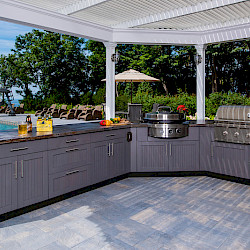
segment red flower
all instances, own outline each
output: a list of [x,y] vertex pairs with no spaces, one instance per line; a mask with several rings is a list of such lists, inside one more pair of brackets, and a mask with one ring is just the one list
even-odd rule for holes
[[179,105],[177,108],[178,111],[182,111],[185,107],[185,105]]

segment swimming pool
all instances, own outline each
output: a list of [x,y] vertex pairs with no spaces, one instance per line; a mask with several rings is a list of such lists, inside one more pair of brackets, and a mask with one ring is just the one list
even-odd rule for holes
[[0,131],[3,130],[16,129],[17,129],[17,126],[13,125],[5,124],[1,124],[0,122]]

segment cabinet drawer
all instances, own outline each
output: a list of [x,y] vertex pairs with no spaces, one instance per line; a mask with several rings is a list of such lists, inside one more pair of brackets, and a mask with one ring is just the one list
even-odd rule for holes
[[82,188],[88,185],[88,178],[86,165],[85,167],[75,168],[70,171],[66,171],[49,175],[49,198],[51,198]]
[[67,147],[73,147],[78,145],[85,144],[90,142],[90,135],[88,134],[78,134],[80,135],[64,136],[65,137],[52,138],[48,139],[48,148],[49,150],[54,149],[62,148]]
[[47,140],[43,139],[44,140],[40,140],[21,142],[17,142],[6,144],[0,145],[0,158],[4,158],[14,156],[32,153],[37,152],[46,151],[47,149]]
[[49,151],[48,153],[49,169],[49,173],[55,173],[70,170],[76,168],[82,167],[88,165],[90,161],[90,144],[86,144],[88,145],[82,145],[69,147],[65,148],[61,148],[54,150]]
[[91,135],[91,142],[95,142],[109,140],[120,138],[124,138],[126,141],[127,136],[127,132],[131,131],[128,129],[117,129],[119,130],[114,130],[101,132],[93,133]]

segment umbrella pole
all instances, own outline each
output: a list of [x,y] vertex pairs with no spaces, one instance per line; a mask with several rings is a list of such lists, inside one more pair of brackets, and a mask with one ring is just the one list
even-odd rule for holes
[[131,105],[132,103],[132,80],[131,82]]

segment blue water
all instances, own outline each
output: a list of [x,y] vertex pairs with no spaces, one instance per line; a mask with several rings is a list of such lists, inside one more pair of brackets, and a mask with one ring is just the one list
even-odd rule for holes
[[0,122],[0,130],[5,130],[14,129],[18,127],[14,125],[1,124]]

